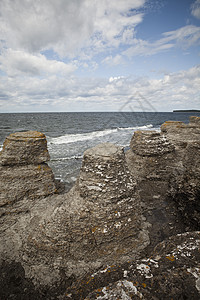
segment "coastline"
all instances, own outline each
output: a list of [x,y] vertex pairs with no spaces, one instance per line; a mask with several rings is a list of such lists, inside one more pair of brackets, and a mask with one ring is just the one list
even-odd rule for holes
[[[185,280],[191,281],[193,295],[198,295],[192,275],[191,254],[196,260],[199,254],[195,252],[198,246],[198,233],[186,233],[199,230],[198,206],[200,162],[199,155],[200,118],[191,116],[189,125],[179,122],[165,122],[161,127],[161,132],[151,131],[136,131],[132,137],[129,149],[125,154],[123,148],[110,144],[102,144],[85,151],[80,173],[75,185],[69,193],[60,193],[52,172],[46,163],[49,159],[45,135],[34,132],[15,134],[7,138],[0,156],[1,164],[1,236],[2,240],[1,251],[1,269],[9,279],[11,264],[16,271],[16,283],[17,281],[17,271],[21,267],[19,288],[28,284],[33,296],[41,297],[45,290],[47,299],[53,296],[57,299],[83,299],[89,295],[87,299],[96,299],[106,285],[114,293],[120,293],[127,284],[137,279],[141,281],[140,285],[125,292],[145,295],[146,299],[155,292],[156,285],[164,279],[156,275],[156,267],[151,266],[155,279],[153,286],[147,294],[146,287],[149,283],[148,277],[139,277],[144,275],[151,276],[142,271],[133,276],[133,270],[140,270],[143,260],[158,252],[165,260],[161,261],[154,259],[161,269],[176,268],[179,275],[177,284],[179,293],[188,293],[187,288],[181,292],[180,286],[184,285],[180,274],[186,269],[191,268],[191,275],[186,275]],[[175,253],[173,246],[179,246],[186,243],[182,253],[186,253],[190,250],[187,246],[188,240],[193,241],[194,252],[180,260],[179,253]],[[14,290],[9,291],[9,282],[4,282],[1,289],[2,299],[9,293],[14,294]],[[171,278],[165,279],[165,287],[175,278],[172,271]],[[161,249],[162,241],[169,250],[169,254]],[[114,282],[121,281],[121,288],[116,292],[117,287]],[[181,266],[181,272],[174,263],[179,259]],[[7,178],[12,178],[12,189]],[[171,290],[172,297],[175,290]]]

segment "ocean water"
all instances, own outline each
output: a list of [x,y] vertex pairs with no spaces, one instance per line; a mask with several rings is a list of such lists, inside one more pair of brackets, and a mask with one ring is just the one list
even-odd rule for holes
[[[103,142],[109,142],[124,146],[125,150],[128,149],[131,138],[135,130],[159,130],[161,124],[168,120],[173,120],[182,121],[188,124],[191,113],[179,113],[137,112],[104,112],[90,113],[92,112],[78,113],[10,113],[0,114],[0,147],[2,147],[3,141],[10,133],[31,130],[36,130],[42,132],[47,136],[48,148],[51,158],[49,164],[52,168],[56,178],[66,183],[66,189],[69,189],[73,184],[78,176],[84,151],[89,148]],[[200,113],[192,113],[192,115],[200,116]]]

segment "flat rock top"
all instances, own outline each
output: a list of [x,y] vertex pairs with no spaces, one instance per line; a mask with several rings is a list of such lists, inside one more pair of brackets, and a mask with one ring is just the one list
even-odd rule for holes
[[7,138],[7,139],[12,140],[20,140],[24,141],[22,140],[33,139],[44,139],[46,138],[44,134],[40,132],[36,131],[27,131],[25,132],[18,132],[10,134]]
[[84,155],[89,156],[98,157],[107,158],[115,156],[122,155],[123,151],[123,147],[117,146],[111,143],[101,143],[103,144],[98,144],[98,145],[92,148],[85,151]]

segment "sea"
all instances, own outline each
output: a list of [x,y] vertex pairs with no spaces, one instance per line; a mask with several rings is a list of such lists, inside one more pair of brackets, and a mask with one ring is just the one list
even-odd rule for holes
[[125,151],[129,148],[130,140],[135,130],[160,130],[160,125],[168,120],[182,121],[188,124],[190,115],[200,116],[200,113],[172,112],[68,112],[58,113],[54,113],[0,113],[0,151],[6,137],[11,133],[32,130],[36,130],[45,134],[47,139],[49,153],[51,158],[48,164],[53,170],[55,177],[65,183],[66,190],[70,189],[76,180],[81,166],[84,151],[100,143],[106,142],[110,142],[124,147]]

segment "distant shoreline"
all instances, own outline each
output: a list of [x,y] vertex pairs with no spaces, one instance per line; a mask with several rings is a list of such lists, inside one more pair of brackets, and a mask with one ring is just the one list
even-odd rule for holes
[[173,110],[173,112],[189,112],[187,113],[196,112],[200,112],[200,110]]

